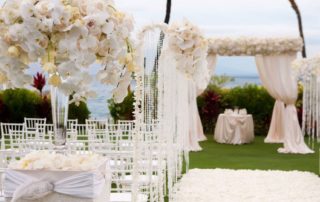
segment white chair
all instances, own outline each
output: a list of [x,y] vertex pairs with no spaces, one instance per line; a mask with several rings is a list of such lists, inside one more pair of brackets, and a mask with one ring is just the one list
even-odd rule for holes
[[4,150],[7,148],[10,148],[10,138],[9,131],[25,131],[25,124],[23,123],[0,123],[1,131],[1,149]]
[[104,136],[106,132],[107,128],[108,122],[107,120],[93,120],[87,119],[86,122],[86,131],[89,139],[96,139],[100,137],[98,136]]
[[26,118],[25,116],[24,121],[26,129],[26,133],[31,136],[32,135],[36,136],[37,124],[46,124],[46,118]]
[[77,140],[78,130],[77,131],[78,127],[78,120],[76,119],[68,119],[67,122],[67,133],[66,131],[67,139],[70,140],[75,141]]
[[[35,136],[34,136],[36,139],[49,140],[52,142],[54,131],[54,126],[53,124],[43,123],[36,123],[36,129]],[[29,135],[30,133],[27,134],[28,138],[30,135],[32,138],[33,134]]]

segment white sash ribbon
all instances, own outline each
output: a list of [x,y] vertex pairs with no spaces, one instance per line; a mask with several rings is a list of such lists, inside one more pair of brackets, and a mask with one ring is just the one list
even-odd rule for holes
[[37,179],[34,177],[25,174],[21,172],[9,169],[5,172],[4,179],[4,193],[5,197],[12,198],[12,202],[19,200],[33,200],[42,198],[49,194],[54,192],[67,195],[74,197],[92,199],[99,197],[103,190],[104,186],[106,182],[105,177],[101,172],[97,170],[93,171],[89,171],[78,173],[56,181],[51,181],[47,179]]

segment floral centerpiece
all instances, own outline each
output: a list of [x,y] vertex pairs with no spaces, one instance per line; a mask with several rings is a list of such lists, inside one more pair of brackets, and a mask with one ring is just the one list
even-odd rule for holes
[[[88,97],[95,96],[95,92],[89,89],[89,85],[92,81],[97,80],[104,84],[114,85],[113,94],[116,102],[121,102],[127,94],[127,88],[131,80],[131,74],[135,67],[133,49],[130,42],[130,34],[133,29],[133,22],[130,16],[117,10],[112,0],[7,0],[0,10],[0,83],[10,88],[21,87],[31,82],[31,77],[24,73],[30,63],[40,62],[44,71],[49,74],[49,83],[52,87],[53,119],[57,126],[65,125],[68,109],[65,103],[69,101],[68,97],[72,94],[72,102],[78,103]],[[95,79],[88,72],[89,67],[95,63],[100,63],[101,67]]]

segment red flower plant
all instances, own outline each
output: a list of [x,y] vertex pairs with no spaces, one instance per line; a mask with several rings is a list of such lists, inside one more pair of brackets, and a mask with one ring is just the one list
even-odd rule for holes
[[42,91],[44,86],[45,86],[46,82],[45,76],[42,74],[38,72],[33,78],[33,84],[32,86],[39,90],[40,94],[41,95],[42,95]]

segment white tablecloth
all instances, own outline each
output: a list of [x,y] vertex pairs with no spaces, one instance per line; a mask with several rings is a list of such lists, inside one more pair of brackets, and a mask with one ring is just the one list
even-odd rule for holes
[[238,115],[232,114],[228,115],[224,114],[220,114],[217,121],[215,129],[214,136],[215,141],[220,142],[218,143],[237,144],[251,143],[254,139],[254,127],[252,115]]

